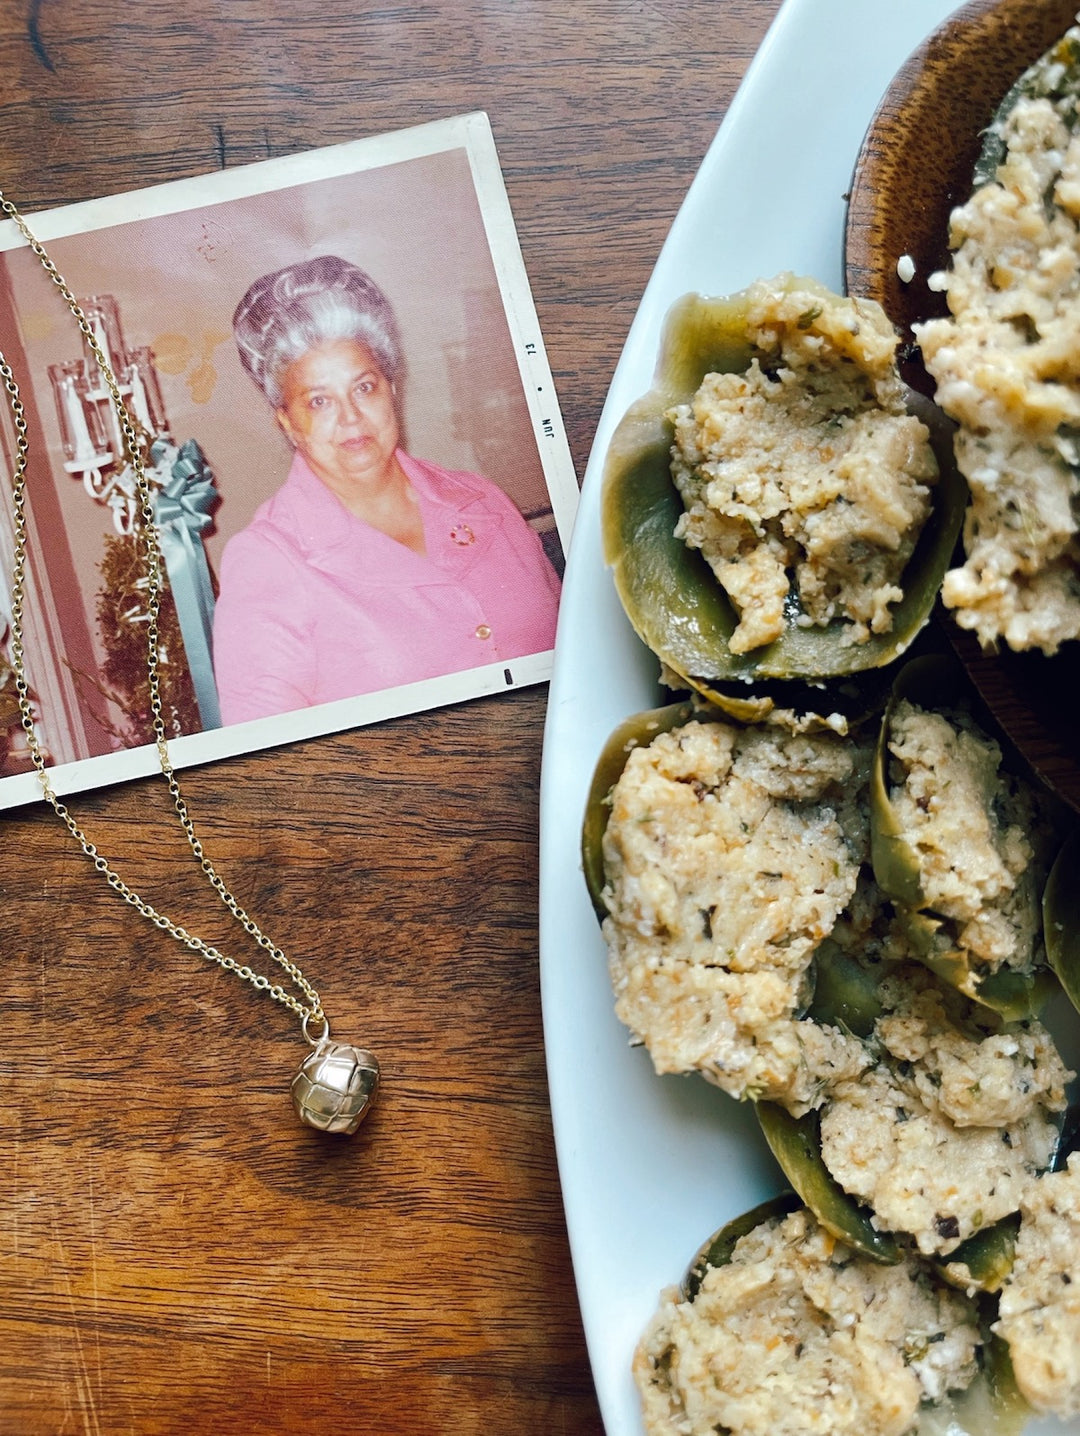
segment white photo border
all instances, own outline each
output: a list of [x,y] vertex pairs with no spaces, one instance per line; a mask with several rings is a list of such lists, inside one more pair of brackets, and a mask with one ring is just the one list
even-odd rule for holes
[[[578,485],[488,115],[478,111],[401,130],[34,214],[28,221],[42,243],[141,220],[164,216],[461,149],[466,152],[562,551],[568,548],[578,497]],[[553,650],[268,717],[176,737],[169,741],[170,760],[180,769],[537,684],[550,678]],[[148,744],[49,767],[50,783],[60,796],[150,775],[160,770],[156,746]],[[36,772],[0,776],[0,811],[43,798]],[[26,241],[11,220],[0,223],[0,254],[26,247]]]

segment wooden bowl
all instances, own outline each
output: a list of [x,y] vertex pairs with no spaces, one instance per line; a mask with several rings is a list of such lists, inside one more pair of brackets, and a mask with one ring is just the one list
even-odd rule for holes
[[[1076,14],[1078,0],[972,0],[944,23],[903,65],[879,106],[860,150],[851,187],[845,236],[844,269],[848,291],[878,300],[901,331],[901,371],[909,385],[932,396],[933,382],[922,367],[910,330],[912,323],[947,313],[944,296],[927,288],[928,276],[948,263],[947,232],[950,210],[967,198],[983,131],[1013,81],[1069,28]],[[984,653],[973,635],[958,628],[946,611],[940,622],[1005,735],[1037,777],[1080,812],[1080,722],[1074,705],[1080,698],[1080,643],[1067,644],[1052,660],[1040,654]],[[903,254],[914,260],[915,274],[910,283],[901,283],[895,266]]]

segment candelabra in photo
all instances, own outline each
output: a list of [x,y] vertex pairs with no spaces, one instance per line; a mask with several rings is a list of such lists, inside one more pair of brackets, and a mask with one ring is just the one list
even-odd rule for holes
[[[218,727],[221,721],[212,663],[211,635],[215,595],[204,543],[219,497],[212,473],[198,444],[191,438],[179,446],[173,439],[150,346],[126,347],[116,298],[101,294],[81,302],[95,338],[118,381],[120,393],[132,417],[150,439],[144,471],[153,495],[156,524],[202,729]],[[106,569],[115,570],[140,521],[136,478],[127,457],[115,406],[87,343],[82,357],[48,367],[59,421],[66,472],[80,479],[88,496],[109,508],[119,542],[107,543]],[[104,628],[118,620],[130,628],[146,618],[138,604],[116,613],[108,590],[99,604],[99,620]],[[122,653],[113,667],[124,666]]]

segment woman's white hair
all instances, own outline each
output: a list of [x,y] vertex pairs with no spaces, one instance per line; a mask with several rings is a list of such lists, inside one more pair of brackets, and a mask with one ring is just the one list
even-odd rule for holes
[[281,379],[290,365],[314,347],[327,341],[350,340],[366,345],[390,384],[396,387],[404,372],[400,341],[394,310],[382,289],[360,268],[336,256],[324,256],[285,267],[255,280],[234,312],[233,327],[242,366],[276,410],[282,403]]

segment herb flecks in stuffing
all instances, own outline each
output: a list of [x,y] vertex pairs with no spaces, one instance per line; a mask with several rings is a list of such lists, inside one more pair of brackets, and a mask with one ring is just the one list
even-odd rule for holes
[[1012,649],[1054,653],[1062,643],[1080,637],[1080,554],[1078,501],[1080,460],[1080,348],[1080,133],[1075,126],[1076,97],[1021,99],[1000,131],[1006,153],[995,177],[952,214],[949,242],[955,253],[944,282],[951,316],[915,327],[926,366],[936,382],[936,401],[960,425],[955,440],[956,460],[972,491],[965,524],[965,563],[945,576],[942,596],[962,627],[973,630],[987,648],[1003,639]]
[[728,644],[733,653],[747,653],[780,637],[793,604],[800,624],[821,626],[843,620],[842,641],[854,645],[892,629],[892,606],[904,596],[900,580],[931,507],[930,489],[938,473],[925,425],[905,412],[904,391],[895,366],[896,335],[882,309],[870,301],[806,292],[763,280],[748,290],[747,335],[762,354],[744,374],[708,374],[691,403],[674,408],[673,476],[686,508],[675,533],[705,556],[740,617]]
[[618,1016],[647,1047],[658,1072],[699,1072],[734,1096],[776,1099],[798,1114],[818,1104],[825,1084],[858,1073],[870,1061],[862,1043],[838,1029],[797,1018],[808,998],[813,954],[851,900],[866,850],[866,821],[857,795],[864,791],[870,751],[831,735],[792,735],[776,729],[741,729],[723,722],[693,722],[633,751],[612,794],[612,809],[604,839],[607,917],[604,925]]
[[936,1402],[973,1381],[980,1338],[975,1307],[963,1294],[948,1289],[914,1258],[895,1266],[878,1265],[837,1242],[804,1210],[760,1225],[737,1243],[730,1263],[708,1270],[693,1303],[669,1289],[639,1346],[633,1367],[650,1436],[710,1436],[722,1430],[737,1436],[805,1436],[809,1432],[828,1432],[832,1436],[904,1436],[915,1427],[922,1402]]

